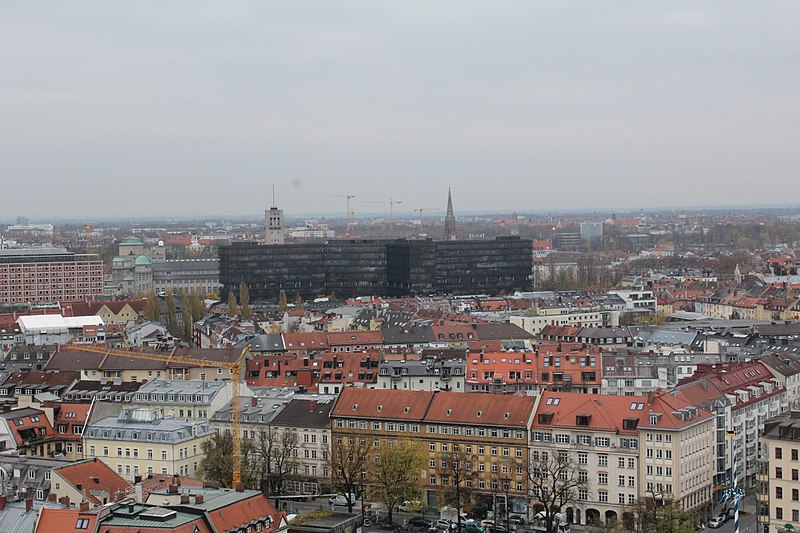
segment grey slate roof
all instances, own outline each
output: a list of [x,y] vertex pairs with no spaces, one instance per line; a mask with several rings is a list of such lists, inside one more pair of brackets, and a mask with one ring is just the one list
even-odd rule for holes
[[322,429],[330,427],[330,413],[335,403],[333,399],[324,400],[291,399],[274,418],[272,423],[276,425],[289,427],[317,428]]
[[189,422],[172,419],[158,418],[151,409],[134,409],[126,408],[116,417],[107,417],[90,424],[86,431],[87,437],[112,441],[129,441],[179,443],[195,438],[195,428],[197,437],[215,432],[207,422]]

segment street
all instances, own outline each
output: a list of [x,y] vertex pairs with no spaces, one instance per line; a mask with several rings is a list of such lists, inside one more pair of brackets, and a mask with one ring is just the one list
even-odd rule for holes
[[[758,533],[755,495],[749,494],[745,496],[740,504],[739,522],[740,526],[740,533]],[[707,532],[734,533],[734,520],[732,519],[724,523],[719,529],[713,529],[707,528]],[[717,513],[721,512],[721,507],[716,509]]]

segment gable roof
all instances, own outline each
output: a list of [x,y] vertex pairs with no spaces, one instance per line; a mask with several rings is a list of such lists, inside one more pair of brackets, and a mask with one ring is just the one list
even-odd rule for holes
[[436,391],[424,419],[428,421],[445,423],[485,425],[507,427],[527,427],[531,421],[536,401],[535,397],[520,396],[475,394],[455,392]]
[[106,501],[113,501],[115,494],[120,491],[126,494],[133,491],[133,486],[118,475],[104,463],[96,458],[74,462],[62,467],[54,468],[52,472],[56,473],[77,490],[78,485],[80,484],[87,499],[96,505],[104,503],[98,496],[102,493],[108,494]]
[[346,417],[371,418],[375,417],[412,420],[422,420],[434,395],[433,391],[418,391],[370,389],[351,387],[346,387],[341,392],[331,413],[331,417]]

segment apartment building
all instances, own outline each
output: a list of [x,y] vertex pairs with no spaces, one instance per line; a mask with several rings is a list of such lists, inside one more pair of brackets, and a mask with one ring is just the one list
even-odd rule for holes
[[[157,410],[162,417],[186,420],[208,420],[220,409],[230,402],[233,396],[233,384],[229,381],[175,380],[169,381],[157,379],[144,383],[137,392],[133,401],[134,406],[148,407]],[[252,391],[245,385],[241,385],[241,397],[247,397],[252,396]]]
[[761,469],[758,476],[759,530],[765,533],[783,533],[800,528],[800,411],[791,411],[772,418],[766,421],[761,437]]
[[464,359],[445,359],[434,357],[417,360],[383,361],[380,365],[376,387],[383,389],[422,390],[440,390],[460,392],[465,391],[465,377],[466,363]]
[[593,395],[561,392],[544,392],[540,398],[531,428],[531,454],[534,461],[545,453],[562,455],[576,466],[578,480],[586,484],[578,491],[577,499],[562,510],[571,524],[609,524],[621,519],[633,502],[642,497],[652,497],[661,500],[671,499],[688,509],[702,509],[710,504],[713,472],[711,442],[713,438],[713,418],[710,413],[692,407],[688,403],[663,392],[642,396]]
[[12,249],[0,250],[0,303],[44,303],[92,300],[103,295],[103,262],[97,254],[76,254],[68,251],[64,248],[35,248],[33,249]]
[[197,474],[202,453],[201,444],[215,432],[208,422],[196,422],[162,418],[156,410],[142,408],[124,408],[117,417],[107,417],[89,424],[84,432],[84,450],[87,458],[98,458],[125,479],[131,481],[135,476],[157,474],[165,475],[174,474],[193,476]]
[[507,508],[512,512],[527,512],[526,468],[528,460],[528,429],[532,421],[536,398],[520,396],[495,396],[438,391],[419,391],[347,388],[340,395],[331,413],[332,437],[338,444],[349,438],[361,439],[378,447],[382,442],[409,439],[417,443],[426,458],[426,467],[421,474],[425,502],[439,504],[440,493],[449,489],[453,482],[453,462],[463,457],[467,471],[474,473],[466,482],[474,500],[473,504],[488,509]]

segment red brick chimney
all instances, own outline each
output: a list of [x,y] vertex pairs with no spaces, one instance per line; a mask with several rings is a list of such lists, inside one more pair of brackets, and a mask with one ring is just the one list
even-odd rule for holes
[[236,484],[235,489],[238,492],[243,492],[244,490],[244,483],[240,482]]
[[26,513],[30,512],[33,506],[33,498],[26,498],[25,503],[25,511]]
[[7,502],[7,496],[3,495],[0,495],[0,511],[4,510],[6,508]]
[[90,502],[85,500],[80,503],[80,511],[88,511],[90,507]]
[[258,405],[258,398],[256,397],[251,397],[251,407],[257,407]]
[[195,504],[199,504],[204,502],[204,495],[200,494],[197,494],[195,497]]
[[180,503],[183,504],[188,504],[190,500],[188,494],[181,494],[180,499]]
[[60,501],[65,507],[66,508],[70,508],[70,500],[69,496],[63,496]]

